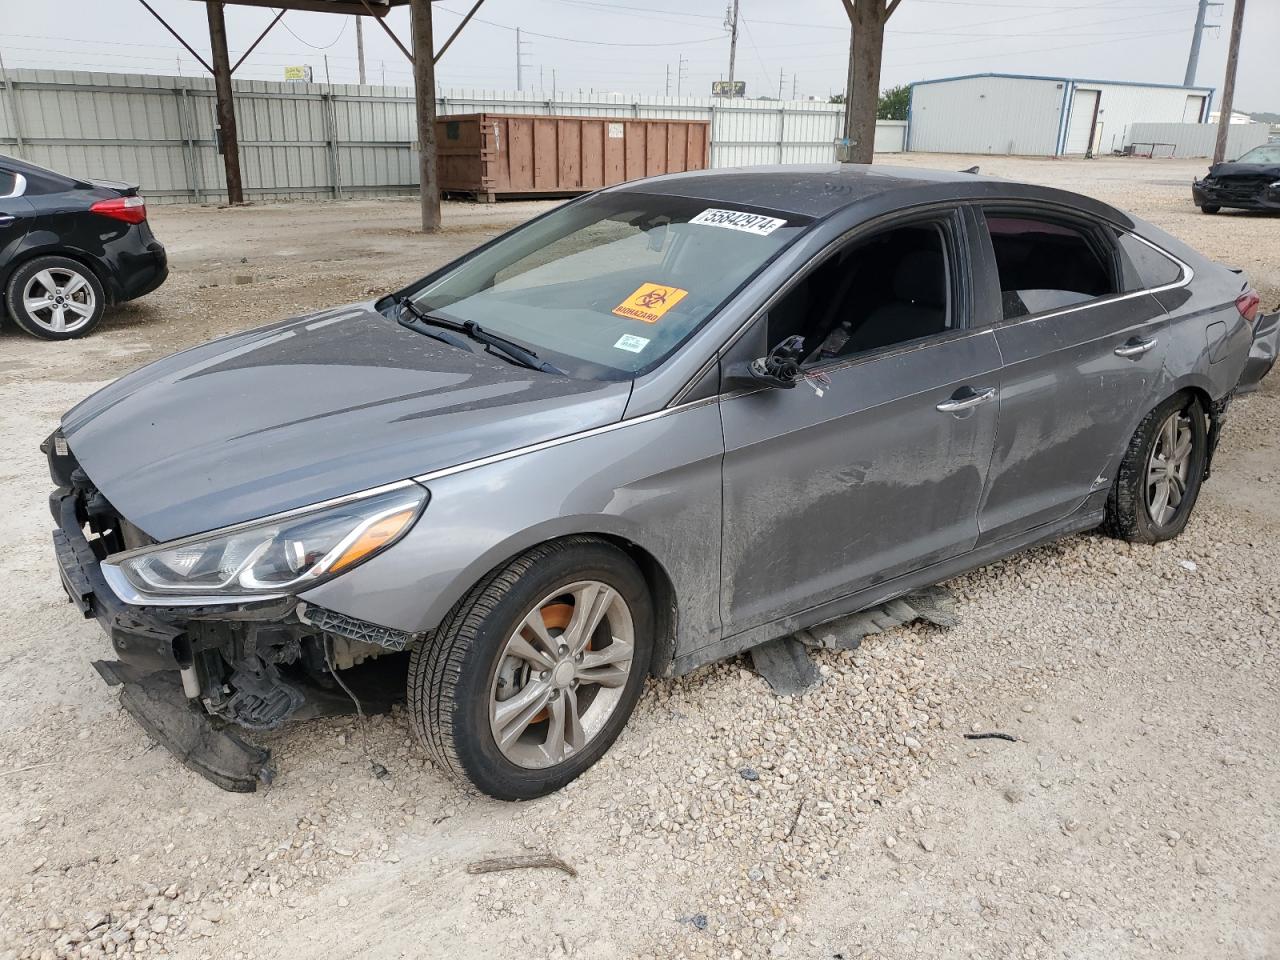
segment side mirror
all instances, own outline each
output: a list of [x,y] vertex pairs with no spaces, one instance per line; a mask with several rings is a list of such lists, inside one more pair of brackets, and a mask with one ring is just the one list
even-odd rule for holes
[[804,337],[795,335],[787,338],[777,345],[764,357],[734,365],[729,372],[730,379],[738,382],[792,389],[801,379],[800,365],[804,355]]

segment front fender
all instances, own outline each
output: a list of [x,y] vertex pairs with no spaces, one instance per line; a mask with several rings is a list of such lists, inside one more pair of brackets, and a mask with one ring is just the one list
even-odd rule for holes
[[601,534],[631,541],[652,556],[671,581],[677,606],[676,652],[692,649],[719,637],[722,439],[718,402],[699,403],[587,433],[575,440],[537,448],[520,455],[442,476],[419,478],[431,491],[431,501],[413,530],[390,550],[342,576],[302,594],[306,601],[375,623],[413,632],[429,631],[488,572],[537,543],[572,534]]

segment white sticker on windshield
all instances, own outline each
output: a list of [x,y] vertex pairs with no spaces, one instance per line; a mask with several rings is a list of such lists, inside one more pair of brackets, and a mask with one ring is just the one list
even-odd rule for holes
[[767,236],[779,228],[786,225],[786,220],[755,214],[712,208],[703,211],[688,222],[692,224],[710,225],[749,233],[759,236]]
[[615,348],[634,353],[639,353],[650,343],[650,339],[628,334],[620,337],[614,345]]

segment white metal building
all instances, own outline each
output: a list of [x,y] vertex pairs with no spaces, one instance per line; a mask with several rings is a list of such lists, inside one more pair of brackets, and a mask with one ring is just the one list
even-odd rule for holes
[[1083,79],[987,73],[913,83],[908,118],[908,147],[909,151],[1053,156],[1108,154],[1132,142],[1130,128],[1135,122],[1191,123],[1206,122],[1214,93],[1212,88]]

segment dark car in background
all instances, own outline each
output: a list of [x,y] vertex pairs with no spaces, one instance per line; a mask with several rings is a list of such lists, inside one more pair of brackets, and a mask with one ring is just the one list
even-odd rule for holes
[[1213,164],[1204,179],[1193,181],[1192,190],[1194,203],[1206,214],[1215,214],[1226,208],[1280,212],[1280,143],[1262,145],[1248,151],[1235,161]]
[[148,227],[145,203],[136,185],[102,180],[82,180],[0,154],[0,299],[3,311],[19,328],[41,339],[62,340],[85,336],[99,324],[106,307],[140,297],[161,286],[167,275],[167,252]]

